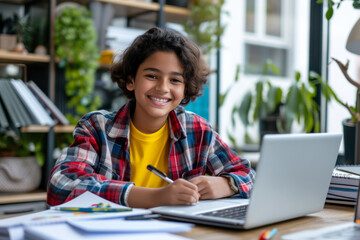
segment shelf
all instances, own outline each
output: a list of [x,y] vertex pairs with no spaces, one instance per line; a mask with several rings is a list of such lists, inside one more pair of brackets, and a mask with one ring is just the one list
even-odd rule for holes
[[6,193],[0,194],[0,204],[11,204],[16,203],[31,202],[42,201],[46,201],[46,192],[40,191],[36,191],[38,192],[20,193]]
[[[49,131],[50,129],[50,127],[49,126],[33,125],[32,126],[22,127],[21,130],[22,133],[45,133]],[[71,133],[74,131],[75,127],[74,125],[58,125],[54,126],[54,132],[57,133]]]
[[0,48],[0,62],[3,63],[49,63],[50,61],[50,56],[48,55],[40,55],[34,54],[28,53],[30,54],[24,54],[2,50]]
[[[151,20],[155,22],[157,15],[157,11],[159,11],[160,7],[159,3],[155,3],[151,2],[152,3],[138,1],[120,0],[98,0],[98,2],[114,4],[115,11],[117,16],[124,17],[136,17],[141,20]],[[189,15],[189,9],[180,7],[165,5],[164,8],[165,22],[174,22],[179,23],[187,19]],[[150,14],[143,14],[148,13]]]
[[34,0],[0,0],[0,3],[5,3],[18,4],[22,4],[36,1]]
[[49,126],[36,125],[32,125],[32,126],[23,127],[22,126],[20,131],[23,133],[44,133],[48,132],[50,128],[49,127]]
[[75,126],[73,125],[65,125],[67,126],[63,125],[65,126],[59,125],[55,126],[54,127],[54,132],[57,133],[73,133],[73,132],[75,128]]

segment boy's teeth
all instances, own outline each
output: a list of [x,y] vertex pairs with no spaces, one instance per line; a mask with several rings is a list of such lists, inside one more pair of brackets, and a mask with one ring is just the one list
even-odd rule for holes
[[157,98],[152,97],[152,98],[154,101],[163,102],[167,102],[167,99],[163,99]]

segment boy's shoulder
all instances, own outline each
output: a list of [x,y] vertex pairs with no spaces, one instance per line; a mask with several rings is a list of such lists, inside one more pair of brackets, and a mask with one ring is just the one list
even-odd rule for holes
[[84,115],[80,121],[86,121],[93,118],[108,120],[113,120],[115,117],[117,112],[116,111],[110,112],[112,111],[102,110],[97,110],[88,113]]
[[180,122],[181,125],[186,126],[191,123],[200,125],[201,126],[207,128],[211,128],[212,130],[212,127],[209,121],[193,112],[187,110],[182,106],[181,105],[174,109],[174,110],[177,117]]

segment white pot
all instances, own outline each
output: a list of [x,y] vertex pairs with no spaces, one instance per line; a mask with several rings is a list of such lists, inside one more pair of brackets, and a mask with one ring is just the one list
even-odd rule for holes
[[26,192],[34,190],[38,188],[40,184],[41,180],[41,168],[38,164],[37,160],[35,156],[30,156],[26,157],[0,157],[0,192]]

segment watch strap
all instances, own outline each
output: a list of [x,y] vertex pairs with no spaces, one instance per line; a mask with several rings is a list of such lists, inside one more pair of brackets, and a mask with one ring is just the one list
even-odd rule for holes
[[239,191],[239,190],[235,182],[235,181],[232,176],[228,175],[223,175],[221,176],[225,178],[229,180],[228,181],[230,189],[236,193],[240,192]]

